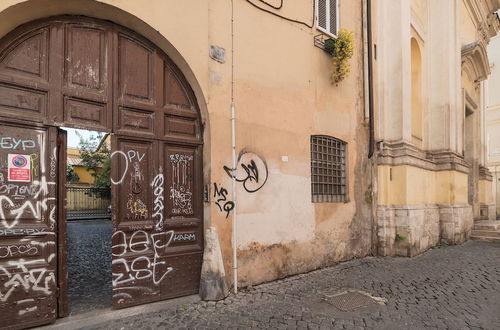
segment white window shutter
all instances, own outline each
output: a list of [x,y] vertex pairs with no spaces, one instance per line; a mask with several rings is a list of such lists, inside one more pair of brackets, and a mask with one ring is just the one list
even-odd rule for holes
[[329,32],[334,35],[337,35],[337,25],[338,15],[337,11],[338,9],[337,5],[338,5],[337,0],[330,0],[329,17]]
[[318,29],[322,30],[327,33],[336,36],[338,32],[338,0],[317,0],[317,25]]
[[318,27],[319,27],[326,30],[328,29],[327,6],[327,2],[330,0],[318,0],[318,11],[317,23]]

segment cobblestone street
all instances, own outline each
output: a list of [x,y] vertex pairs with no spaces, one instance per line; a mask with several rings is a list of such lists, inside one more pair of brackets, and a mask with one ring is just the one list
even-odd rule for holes
[[[368,258],[346,262],[332,267],[242,290],[237,297],[231,295],[222,302],[199,302],[181,305],[174,308],[103,323],[86,329],[144,329],[187,328],[191,329],[224,328],[311,329],[500,329],[500,244],[476,241],[471,241],[459,246],[436,248],[414,258]],[[374,304],[348,312],[342,312],[324,300],[325,295],[332,295],[346,289],[357,289],[388,300],[385,305]]]
[[112,228],[111,221],[107,220],[83,220],[81,221],[72,221],[68,222],[68,268],[69,302],[70,314],[73,315],[111,306],[111,294],[112,290],[111,281],[111,236]]

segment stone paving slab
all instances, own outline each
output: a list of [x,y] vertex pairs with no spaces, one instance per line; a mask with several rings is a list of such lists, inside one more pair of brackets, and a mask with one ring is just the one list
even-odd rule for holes
[[[462,245],[436,248],[414,258],[368,258],[350,261],[328,268],[248,288],[219,302],[195,302],[137,315],[104,322],[84,329],[246,329],[254,328],[275,329],[500,329],[500,243],[471,241]],[[346,289],[357,289],[388,300],[385,305],[374,304],[348,312],[341,311],[324,301],[324,294],[331,295]]]

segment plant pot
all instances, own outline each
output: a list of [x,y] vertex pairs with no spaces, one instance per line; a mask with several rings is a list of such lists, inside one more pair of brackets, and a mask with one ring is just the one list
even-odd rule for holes
[[329,39],[325,39],[324,44],[324,50],[328,53],[332,55],[333,55],[335,48],[335,40],[330,38]]

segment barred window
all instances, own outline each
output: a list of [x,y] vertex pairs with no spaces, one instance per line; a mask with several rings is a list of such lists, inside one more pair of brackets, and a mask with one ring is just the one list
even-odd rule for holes
[[320,135],[311,136],[311,182],[312,202],[347,202],[346,158],[347,148],[347,144],[340,140],[332,137]]
[[339,27],[339,9],[338,11],[339,0],[316,0],[316,25],[318,29],[324,32],[329,35],[336,37]]

